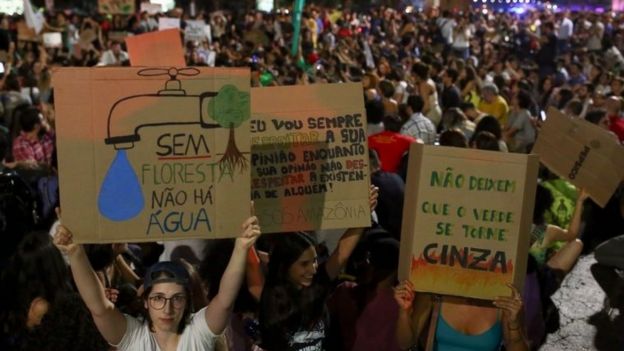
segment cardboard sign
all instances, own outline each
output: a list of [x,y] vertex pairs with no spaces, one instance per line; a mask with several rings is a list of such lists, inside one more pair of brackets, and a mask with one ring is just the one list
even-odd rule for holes
[[548,112],[547,120],[542,127],[532,152],[539,155],[541,162],[553,172],[575,185],[586,189],[593,201],[602,207],[606,205],[620,183],[624,178],[624,148],[620,144],[616,136],[598,126],[584,120],[569,118],[552,107]]
[[99,38],[95,30],[91,28],[87,28],[89,29],[82,30],[79,37],[78,44],[79,44],[81,49],[84,50],[88,50],[92,48],[93,42],[94,41]]
[[48,33],[43,33],[43,43],[46,48],[58,48],[62,47],[62,36],[60,32],[52,32]]
[[178,29],[181,27],[181,23],[179,18],[160,17],[159,20],[159,31],[161,31],[169,29]]
[[184,50],[178,29],[168,29],[170,30],[151,32],[126,38],[126,43],[130,60],[132,66],[145,66],[149,67],[160,66],[168,67],[173,66],[179,67],[185,65]]
[[99,13],[106,14],[124,14],[129,15],[135,13],[135,0],[98,0],[98,9]]
[[162,5],[160,4],[152,4],[148,2],[142,2],[140,6],[141,12],[146,12],[151,15],[154,15],[159,13],[162,12]]
[[510,296],[511,290],[505,285],[512,282],[521,292],[525,274],[538,168],[538,157],[534,155],[511,154],[497,152],[413,144],[410,150],[402,229],[399,276],[401,280],[410,279],[417,291],[484,299],[492,299],[498,296]]
[[185,20],[186,26],[184,32],[184,37],[186,42],[191,41],[195,41],[200,42],[206,41],[210,42],[211,40],[210,34],[211,34],[210,30],[210,26],[206,24],[203,20]]
[[257,88],[252,90],[252,111],[251,132],[252,154],[251,160],[252,176],[252,196],[257,213],[264,233],[337,228],[361,227],[370,226],[369,189],[370,181],[366,132],[366,123],[361,84],[340,84]]
[[54,72],[53,79],[56,101],[60,191],[63,221],[75,234],[78,242],[132,242],[239,236],[241,223],[249,214],[250,172],[249,97],[249,71],[244,69],[170,68],[64,68]]
[[28,26],[25,21],[21,21],[16,23],[16,25],[18,36],[18,40],[23,41],[38,41],[38,37],[36,32],[35,29],[28,27]]
[[108,34],[108,39],[112,41],[115,41],[122,42],[129,36],[131,36],[128,32],[124,31],[110,31]]

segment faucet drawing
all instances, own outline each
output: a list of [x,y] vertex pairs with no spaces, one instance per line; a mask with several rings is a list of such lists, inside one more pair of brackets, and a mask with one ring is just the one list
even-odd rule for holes
[[184,68],[180,69],[174,68],[165,69],[161,68],[148,68],[140,70],[137,74],[144,77],[169,75],[169,79],[165,84],[165,88],[154,94],[144,94],[128,96],[116,101],[109,110],[107,125],[107,136],[105,144],[114,146],[116,150],[134,148],[134,142],[141,141],[140,130],[147,127],[156,127],[170,125],[198,125],[204,128],[221,128],[219,124],[209,123],[208,108],[209,101],[219,93],[215,92],[203,92],[197,95],[189,95],[183,88],[178,76],[194,76],[199,74],[199,70],[192,68]]
[[[126,150],[134,148],[134,143],[141,140],[140,129],[148,127],[156,127],[178,125],[198,126],[205,129],[224,128],[230,130],[227,145],[219,162],[219,168],[222,172],[238,170],[242,173],[247,169],[248,159],[237,147],[234,130],[250,118],[250,97],[248,91],[240,91],[235,85],[227,84],[220,87],[219,92],[206,91],[196,95],[190,95],[184,90],[178,76],[195,76],[201,72],[194,68],[176,69],[148,68],[138,71],[138,76],[169,76],[164,89],[154,94],[142,94],[124,97],[115,102],[109,110],[107,124],[107,136],[104,141],[106,145],[114,145],[116,154],[102,182],[98,198],[98,208],[100,213],[109,220],[117,222],[130,220],[140,214],[146,205],[141,182],[134,171]],[[208,123],[209,119],[218,123]]]

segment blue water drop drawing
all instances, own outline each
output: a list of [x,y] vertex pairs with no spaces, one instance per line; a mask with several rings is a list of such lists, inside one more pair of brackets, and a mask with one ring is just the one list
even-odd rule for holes
[[101,186],[98,198],[98,208],[100,213],[105,217],[113,221],[126,221],[135,217],[141,212],[145,204],[142,189],[138,178],[127,157],[125,150],[118,150],[116,155],[107,173]]

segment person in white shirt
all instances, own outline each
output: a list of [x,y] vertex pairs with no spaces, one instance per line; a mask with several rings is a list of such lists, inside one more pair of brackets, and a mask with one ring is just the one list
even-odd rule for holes
[[129,56],[127,52],[123,51],[120,42],[113,41],[110,46],[110,49],[105,51],[102,55],[98,64],[98,66],[121,66],[125,62],[129,60]]
[[561,19],[559,25],[557,36],[558,42],[558,53],[563,54],[567,53],[571,49],[570,41],[572,37],[574,30],[574,25],[569,16],[569,12],[565,12],[561,13]]
[[453,39],[452,47],[453,51],[456,56],[465,60],[470,56],[470,42],[472,35],[474,31],[473,27],[465,18],[461,18],[456,26],[453,31]]
[[602,51],[602,42],[604,34],[605,28],[603,23],[601,22],[599,17],[595,16],[592,24],[589,30],[589,34],[586,46],[588,51]]
[[452,17],[449,11],[444,11],[442,16],[436,20],[436,25],[440,31],[443,41],[444,46],[446,51],[448,50],[453,42],[453,35],[454,29],[457,25],[457,23]]
[[58,248],[69,257],[73,277],[80,294],[90,312],[99,331],[106,341],[119,351],[131,350],[158,351],[184,350],[189,351],[213,351],[217,336],[225,330],[244,276],[248,250],[261,234],[257,219],[254,215],[242,224],[243,232],[236,241],[234,250],[220,283],[219,292],[206,307],[195,313],[192,310],[191,280],[188,272],[182,264],[171,262],[160,262],[149,269],[145,275],[142,298],[144,309],[143,318],[139,319],[121,313],[107,297],[100,281],[93,270],[82,245],[73,243],[71,231],[61,225],[53,240]]

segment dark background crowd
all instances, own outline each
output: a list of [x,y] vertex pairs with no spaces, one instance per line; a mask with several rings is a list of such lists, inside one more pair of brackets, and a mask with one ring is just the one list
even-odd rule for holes
[[[283,8],[272,12],[224,10],[191,14],[178,8],[163,14],[106,15],[67,11],[47,13],[43,32],[61,32],[62,44],[48,48],[40,39],[24,35],[25,20],[21,15],[0,14],[0,60],[3,70],[0,81],[0,228],[3,241],[1,246],[0,349],[51,350],[105,350],[110,348],[98,333],[69,276],[67,264],[52,242],[59,222],[53,72],[57,67],[82,66],[129,66],[124,37],[158,30],[158,17],[180,17],[182,39],[186,20],[202,20],[211,27],[211,37],[204,40],[183,40],[187,66],[250,67],[252,87],[351,82],[361,82],[366,111],[372,182],[380,188],[373,228],[368,228],[339,279],[344,282],[327,302],[332,322],[326,343],[327,350],[377,349],[373,346],[361,348],[364,336],[356,331],[370,324],[371,314],[362,314],[383,288],[391,292],[378,306],[379,318],[396,319],[396,314],[383,312],[398,309],[391,293],[396,280],[408,151],[411,142],[506,152],[529,153],[551,108],[602,127],[622,143],[624,137],[624,15],[614,12],[602,13],[530,9],[522,13],[501,12],[481,7],[462,11],[385,7],[339,8],[311,4],[303,10],[300,40],[295,56],[290,52],[293,38],[292,9]],[[527,279],[538,281],[539,290],[522,292],[537,297],[538,305],[525,305],[525,315],[540,316],[525,325],[531,348],[537,349],[547,333],[557,329],[557,310],[549,299],[579,256],[619,243],[624,232],[624,188],[621,184],[604,209],[587,199],[587,194],[544,168],[540,170]],[[121,310],[132,315],[142,308],[135,299],[145,270],[156,261],[183,258],[198,279],[198,307],[214,297],[233,245],[229,240],[176,243],[89,245],[85,249],[109,296]],[[248,350],[256,347],[262,326],[258,326],[257,312],[259,296],[250,284],[242,289],[235,308],[235,316],[221,341],[221,349]],[[622,260],[607,261],[613,278],[605,290],[616,308],[622,286]],[[320,261],[337,246],[334,234],[315,233]],[[259,239],[256,247],[261,259],[272,252],[274,236]],[[378,335],[377,343],[397,349],[393,331]]]

